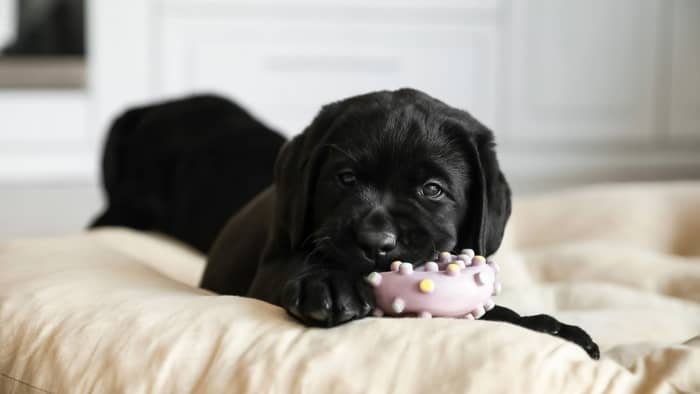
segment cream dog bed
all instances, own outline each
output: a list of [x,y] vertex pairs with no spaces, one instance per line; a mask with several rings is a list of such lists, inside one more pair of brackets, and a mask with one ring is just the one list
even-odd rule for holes
[[225,393],[303,392],[324,393],[383,393],[486,392],[491,393],[700,392],[700,250],[700,184],[674,184],[595,187],[516,201],[505,244],[498,258],[506,291],[496,301],[524,313],[551,313],[562,320],[584,326],[603,348],[602,360],[592,361],[576,346],[556,338],[503,323],[482,321],[369,318],[332,329],[305,328],[292,321],[280,308],[251,299],[214,295],[196,287],[205,258],[174,242],[154,235],[114,228],[67,237],[13,241],[0,244],[0,393]]

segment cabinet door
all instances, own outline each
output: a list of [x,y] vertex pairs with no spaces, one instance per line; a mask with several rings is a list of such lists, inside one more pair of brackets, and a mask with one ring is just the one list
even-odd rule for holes
[[459,24],[406,23],[400,20],[383,23],[325,23],[321,21],[272,19],[269,23],[256,23],[231,17],[221,20],[169,15],[164,22],[159,69],[159,89],[162,94],[178,94],[191,91],[217,91],[235,98],[263,119],[290,135],[300,132],[309,122],[322,105],[347,96],[383,89],[393,89],[408,86],[423,90],[451,104],[468,110],[487,123],[494,123],[496,118],[497,75],[500,50],[500,36],[497,29],[487,23],[474,26]]
[[649,144],[654,138],[657,106],[655,102],[657,65],[659,4],[657,0],[598,0],[584,1],[562,0],[534,0],[525,2],[513,2],[512,27],[513,60],[510,65],[513,84],[510,107],[512,116],[508,125],[514,139],[524,142],[606,144],[613,142]]

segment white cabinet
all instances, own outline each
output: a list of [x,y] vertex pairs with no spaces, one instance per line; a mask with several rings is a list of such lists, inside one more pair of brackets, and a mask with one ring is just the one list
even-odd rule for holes
[[[59,141],[46,142],[52,135],[0,130],[0,181],[32,174],[37,177],[71,176],[95,181],[97,148],[113,117],[130,106],[197,92],[214,91],[234,98],[263,120],[288,135],[298,134],[323,104],[357,93],[408,86],[419,88],[455,106],[466,109],[495,130],[507,176],[519,191],[596,181],[700,177],[700,2],[693,0],[468,0],[119,0],[92,0],[89,4],[89,36],[88,89],[82,97],[85,105],[71,112],[81,120],[56,117]],[[38,107],[37,116],[27,122],[39,124],[45,111]],[[0,110],[15,112],[12,105],[3,103],[0,93]],[[23,163],[44,163],[26,170],[17,166]],[[31,154],[13,147],[30,147]],[[54,113],[69,113],[55,106]],[[50,158],[63,151],[59,161]]]

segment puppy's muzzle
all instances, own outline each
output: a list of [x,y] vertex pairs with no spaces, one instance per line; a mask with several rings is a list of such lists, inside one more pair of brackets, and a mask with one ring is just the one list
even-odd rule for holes
[[366,216],[361,221],[356,233],[357,242],[367,258],[372,261],[378,261],[384,258],[397,247],[397,234],[386,211],[382,209],[375,209]]

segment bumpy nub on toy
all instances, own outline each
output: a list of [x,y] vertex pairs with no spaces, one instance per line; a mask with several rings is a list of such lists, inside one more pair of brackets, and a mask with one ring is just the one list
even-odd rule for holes
[[468,319],[478,319],[495,306],[492,296],[500,294],[501,286],[496,277],[500,267],[494,262],[486,259],[482,256],[475,255],[472,249],[464,249],[460,254],[454,255],[448,252],[441,252],[436,260],[415,268],[411,263],[396,261],[391,264],[391,271],[383,272],[373,272],[366,277],[367,281],[374,287],[376,302],[375,316],[381,316],[386,313],[394,316],[411,315],[428,318],[433,317],[462,317]]

